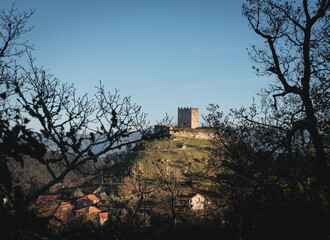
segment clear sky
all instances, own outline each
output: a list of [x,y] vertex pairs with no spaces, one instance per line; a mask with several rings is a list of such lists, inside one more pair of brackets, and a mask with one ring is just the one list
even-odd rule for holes
[[[226,113],[230,108],[237,108],[243,105],[248,106],[259,89],[267,84],[268,80],[256,76],[252,69],[253,63],[249,60],[246,48],[253,43],[263,43],[249,27],[247,21],[241,14],[242,0],[64,0],[48,1],[42,0],[17,0],[15,6],[20,10],[37,9],[29,23],[35,28],[25,36],[34,44],[34,54],[38,65],[42,65],[62,81],[75,84],[79,93],[94,93],[94,87],[100,79],[110,91],[116,88],[120,90],[121,95],[131,95],[133,101],[140,105],[149,116],[151,123],[163,118],[166,112],[176,120],[178,107],[199,107],[201,114],[205,114],[209,103],[219,104]],[[9,8],[14,1],[1,0],[1,8]]]

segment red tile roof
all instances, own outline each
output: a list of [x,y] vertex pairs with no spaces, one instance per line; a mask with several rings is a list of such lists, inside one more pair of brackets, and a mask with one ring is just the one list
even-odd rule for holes
[[68,208],[73,206],[68,202],[62,202],[60,206],[58,207],[63,208]]
[[93,194],[88,194],[90,195],[87,195],[81,198],[77,199],[77,202],[86,201],[97,201],[100,199]]
[[103,212],[105,213],[99,213],[99,216],[101,220],[109,219],[108,218],[109,213],[107,212]]
[[88,207],[86,207],[76,210],[75,211],[75,212],[82,213],[98,213],[103,211],[95,207],[91,206]]

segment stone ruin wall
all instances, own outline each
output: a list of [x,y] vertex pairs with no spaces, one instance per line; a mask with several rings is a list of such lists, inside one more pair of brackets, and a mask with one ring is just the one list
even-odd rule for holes
[[201,139],[210,140],[213,138],[214,134],[213,135],[213,130],[209,128],[188,129],[182,128],[172,128],[174,129],[170,130],[170,135],[174,136],[192,138],[196,138]]
[[209,128],[199,128],[195,129],[187,128],[182,128],[170,126],[157,125],[156,127],[155,125],[155,133],[159,136],[173,136],[190,138],[194,138],[210,140],[214,137],[213,129]]
[[207,139],[208,140],[212,139],[214,135],[212,129],[208,128],[199,128],[199,112],[198,108],[178,108],[178,127],[159,125],[155,125],[155,134],[161,136],[171,136],[169,135],[175,136],[191,138]]

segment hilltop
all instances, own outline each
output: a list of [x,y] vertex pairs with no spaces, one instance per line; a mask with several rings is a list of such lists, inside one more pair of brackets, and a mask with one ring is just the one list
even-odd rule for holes
[[122,156],[122,161],[119,163],[111,167],[108,172],[110,175],[123,176],[127,175],[130,169],[135,163],[139,163],[142,165],[147,178],[154,178],[155,174],[157,171],[154,164],[155,161],[164,161],[168,162],[171,168],[179,170],[184,173],[187,173],[200,165],[200,161],[207,161],[210,157],[210,152],[212,148],[212,145],[210,141],[205,139],[192,138],[176,136],[167,136],[169,137],[164,137],[150,141],[141,140],[143,141],[137,143],[135,147]]

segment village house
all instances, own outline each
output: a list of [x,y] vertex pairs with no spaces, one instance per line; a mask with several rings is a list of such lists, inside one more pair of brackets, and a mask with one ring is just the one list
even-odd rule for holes
[[198,193],[191,193],[187,195],[183,195],[179,197],[179,201],[182,206],[188,206],[190,209],[195,210],[201,210],[205,209],[207,202],[206,202],[204,197]]
[[88,206],[77,210],[75,210],[76,215],[75,218],[78,219],[81,215],[85,214],[93,223],[96,227],[102,226],[108,218],[108,212],[102,212],[102,210],[92,206]]
[[99,219],[99,213],[103,211],[95,207],[91,206],[88,207],[86,207],[76,210],[75,211],[76,214],[75,217],[77,220],[81,215],[85,214],[95,225],[98,225]]
[[95,204],[99,202],[101,200],[93,194],[89,194],[76,200],[77,204],[77,207],[80,208],[87,206],[90,206]]
[[100,213],[99,214],[99,225],[101,226],[108,220],[109,214],[108,212],[102,212]]
[[60,210],[63,211],[71,211],[73,209],[73,205],[68,202],[62,202],[59,207]]
[[94,214],[97,214],[103,211],[97,208],[98,207],[89,206],[87,207],[86,207],[75,210],[76,215],[74,216],[77,218],[79,218],[82,214],[86,214],[86,215],[90,216]]
[[9,200],[7,197],[4,197],[2,200],[2,204],[5,205],[6,205]]

